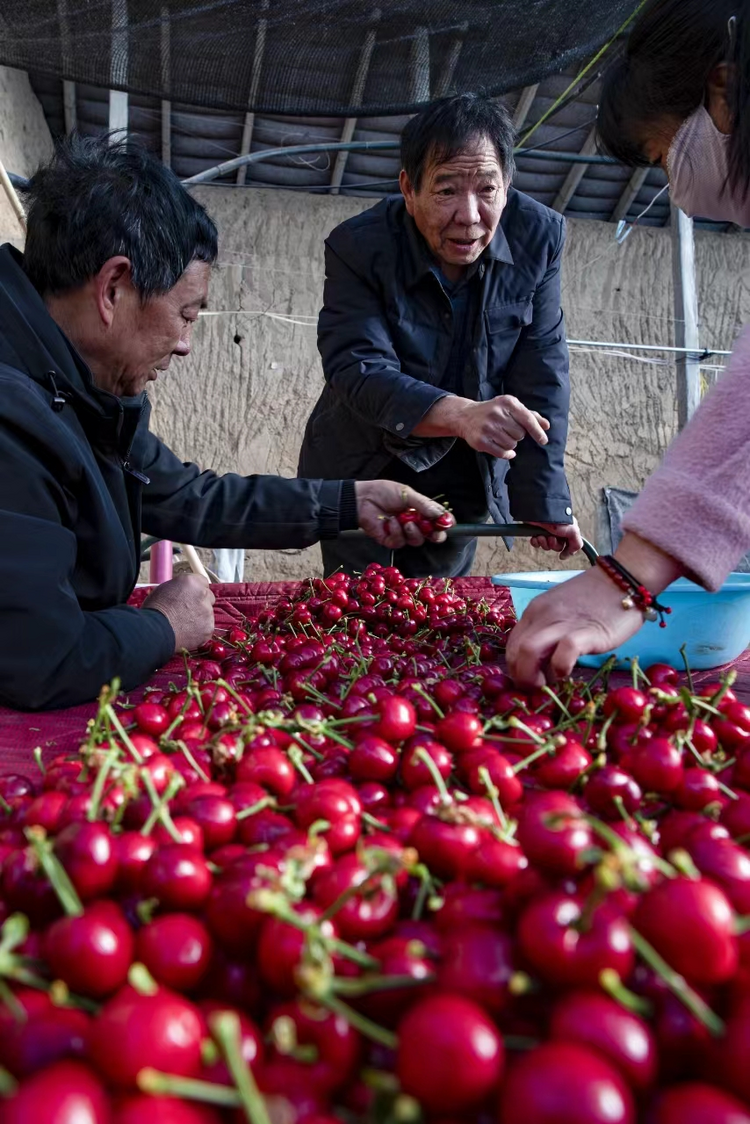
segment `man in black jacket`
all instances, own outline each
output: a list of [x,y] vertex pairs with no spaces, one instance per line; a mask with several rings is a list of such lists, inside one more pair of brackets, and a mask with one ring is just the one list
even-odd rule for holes
[[144,388],[176,357],[189,354],[192,327],[206,299],[210,269],[218,252],[214,222],[168,170],[142,149],[77,138],[65,142],[30,182],[27,240],[23,257],[6,244],[0,254],[0,703],[24,709],[58,708],[94,698],[103,684],[118,675],[127,689],[143,681],[177,651],[198,647],[213,629],[213,596],[205,580],[190,574],[157,587],[139,611],[126,605],[139,570],[141,532],[206,547],[278,548],[304,546],[358,525],[386,546],[423,542],[410,526],[403,530],[394,515],[412,504],[434,519],[443,508],[397,483],[281,479],[269,476],[217,475],[182,462],[149,431],[149,406]]
[[[401,194],[337,226],[326,242],[326,282],[317,338],[327,384],[307,424],[298,470],[300,477],[329,477],[343,473],[364,481],[382,474],[448,500],[458,522],[508,521],[508,517],[541,525],[534,545],[572,553],[582,545],[563,468],[569,401],[568,356],[560,297],[560,271],[565,229],[563,217],[509,187],[514,169],[512,126],[505,108],[482,97],[466,95],[438,100],[408,123],[402,135]],[[409,575],[457,575],[469,573],[477,541],[453,540],[396,556],[396,563]],[[323,544],[325,568],[355,570],[386,555],[375,543],[332,542]]]

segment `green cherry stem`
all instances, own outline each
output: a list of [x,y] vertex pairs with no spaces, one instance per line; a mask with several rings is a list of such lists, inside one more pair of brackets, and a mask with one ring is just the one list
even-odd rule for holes
[[189,1101],[195,1101],[229,1108],[241,1106],[241,1100],[236,1090],[226,1085],[221,1085],[201,1080],[166,1074],[151,1068],[144,1068],[137,1075],[137,1084],[141,1092],[154,1096],[164,1096],[175,1097]]
[[689,985],[686,980],[673,969],[638,931],[630,926],[630,934],[634,947],[642,958],[656,973],[685,1006],[714,1036],[722,1036],[725,1031],[725,1024]]
[[222,1011],[209,1017],[209,1027],[223,1055],[239,1096],[242,1108],[249,1124],[272,1124],[265,1100],[258,1087],[251,1070],[242,1054],[241,1041],[241,1029],[239,1017],[234,1011]]

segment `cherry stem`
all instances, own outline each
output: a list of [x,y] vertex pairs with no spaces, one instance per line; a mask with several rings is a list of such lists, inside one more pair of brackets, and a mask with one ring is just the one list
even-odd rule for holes
[[290,746],[287,750],[287,755],[292,764],[300,774],[307,784],[314,784],[314,779],[305,765],[303,761],[303,750],[298,746]]
[[162,736],[162,741],[169,741],[173,732],[180,724],[191,701],[191,696],[187,695],[183,704],[180,710],[171,723],[164,732]]
[[200,765],[195,758],[187,746],[184,741],[178,739],[176,743],[178,747],[190,765],[196,772],[201,779],[206,783],[210,782],[210,777]]
[[445,715],[443,711],[438,704],[424,689],[419,683],[413,686],[413,691],[425,700],[430,705],[437,715],[439,719],[443,719]]
[[359,894],[375,879],[388,872],[377,867],[371,870],[363,880],[357,884],[347,887],[318,918],[318,925],[322,924],[332,919],[346,903]]
[[520,719],[516,716],[511,716],[508,720],[507,725],[511,728],[520,730],[527,734],[531,741],[538,746],[542,746],[546,744],[546,739],[534,731],[529,727]]
[[409,975],[403,975],[362,976],[355,979],[334,977],[330,985],[334,994],[357,998],[377,991],[417,987],[433,982],[436,977],[431,974],[419,979]]
[[141,829],[141,835],[146,836],[150,834],[157,821],[161,822],[174,842],[182,843],[183,841],[172,820],[168,810],[168,803],[184,784],[183,779],[179,774],[175,774],[170,779],[163,795],[159,797],[154,786],[153,781],[147,771],[143,771],[141,777],[153,806],[152,811]]
[[134,746],[130,738],[119,719],[111,703],[107,703],[105,707],[105,715],[115,729],[122,740],[125,747],[138,765],[142,764],[143,759]]
[[734,684],[737,678],[737,673],[736,669],[730,669],[722,680],[722,684],[719,690],[711,697],[710,702],[714,707],[718,707],[720,703]]
[[435,762],[423,747],[419,746],[416,750],[414,755],[416,759],[422,762],[429,772],[435,786],[440,794],[441,802],[446,805],[453,803],[453,799],[450,794],[443,778]]
[[513,773],[517,774],[525,769],[537,760],[554,752],[555,746],[546,743],[526,758],[512,766]]
[[250,817],[267,808],[275,805],[274,797],[268,796],[259,800],[255,803],[243,809],[236,814],[236,820],[241,821]]
[[219,679],[216,681],[217,685],[225,689],[247,715],[253,716],[253,712],[246,700],[241,697],[234,687],[233,687],[224,679]]
[[492,781],[487,766],[480,766],[478,773],[480,779],[492,804],[502,830],[506,832],[508,828],[508,820],[504,813],[499,800],[499,791]]
[[617,711],[615,711],[605,720],[597,737],[597,748],[599,752],[606,752],[607,748],[607,734],[617,715]]
[[30,928],[28,919],[23,913],[15,913],[8,916],[0,929],[0,954],[10,952],[27,939]]
[[[609,825],[589,814],[583,814],[581,818],[591,826],[594,832],[610,846],[612,852],[624,859],[637,870],[637,854]],[[664,876],[670,878],[676,877],[677,872],[671,864],[662,859],[657,855],[650,855],[649,859]]]
[[33,751],[33,758],[42,776],[46,776],[46,768],[44,765],[41,746],[36,746]]
[[685,642],[680,648],[679,651],[682,658],[688,683],[688,687],[691,695],[694,695],[694,683],[692,674],[687,655],[687,646]]
[[306,742],[299,733],[290,733],[290,735],[295,742],[306,752],[313,756],[316,760],[320,761],[324,759],[324,755]]
[[251,1070],[242,1054],[241,1037],[241,1026],[239,1017],[235,1011],[222,1011],[209,1017],[209,1027],[224,1056],[228,1068],[240,1098],[241,1105],[249,1124],[271,1124],[271,1119],[269,1115],[265,1100],[260,1091]]
[[228,1086],[164,1073],[151,1068],[144,1068],[138,1073],[136,1081],[141,1092],[155,1096],[167,1096],[216,1105],[222,1107],[239,1107],[242,1103],[236,1090]]
[[630,830],[637,830],[638,824],[630,815],[627,810],[624,803],[623,797],[616,793],[613,797],[613,802],[622,820]]
[[635,948],[639,954],[684,1005],[714,1036],[722,1036],[725,1031],[725,1024],[689,985],[684,978],[673,969],[669,965],[637,930],[630,926],[629,928],[631,939]]
[[18,1089],[18,1083],[5,1068],[0,1067],[0,1095],[6,1097],[12,1095]]
[[573,717],[570,713],[567,707],[557,693],[552,690],[547,684],[542,687],[542,692],[548,695],[555,703],[569,721],[574,721]]
[[131,964],[128,973],[128,982],[130,986],[142,996],[149,996],[158,993],[158,984],[144,964],[136,961]]
[[[270,914],[305,933],[318,929],[321,918],[314,924],[305,921],[295,912],[289,908],[285,897],[272,891],[259,890],[251,894],[247,902],[251,907]],[[335,953],[364,968],[377,969],[380,963],[377,959],[349,944],[340,938],[327,936],[321,932],[316,932],[316,936],[328,951]]]
[[698,763],[702,768],[706,768],[706,762],[693,743],[690,737],[686,734],[683,738],[677,737],[678,743],[681,742],[687,747]]
[[31,846],[67,917],[77,917],[83,915],[84,908],[80,898],[61,862],[53,853],[50,845],[44,836],[43,829],[33,827],[25,829],[24,833]]
[[393,829],[370,813],[364,810],[361,814],[362,821],[377,830],[386,833],[391,834],[393,833]]
[[411,920],[421,920],[425,905],[429,895],[434,888],[433,880],[429,870],[424,863],[419,863],[413,868],[411,873],[419,878],[420,884],[411,915]]
[[398,1045],[398,1039],[395,1034],[366,1017],[335,996],[329,993],[312,995],[314,999],[333,1013],[341,1015],[352,1027],[371,1040],[390,1049],[396,1049]]
[[87,820],[92,823],[97,819],[99,812],[107,778],[120,753],[120,748],[115,744],[107,753],[99,769],[92,789],[90,806],[87,815]]
[[313,698],[328,705],[330,705],[340,710],[341,708],[341,704],[328,697],[314,687],[308,681],[304,686],[307,693],[312,695]]
[[326,725],[324,729],[324,733],[326,737],[340,745],[350,750],[354,748],[353,743],[339,734],[336,730],[331,729],[330,725]]
[[607,994],[625,1009],[642,1016],[649,1016],[653,1010],[653,1005],[646,999],[637,995],[625,986],[616,970],[611,968],[605,968],[600,972],[599,979],[600,986]]

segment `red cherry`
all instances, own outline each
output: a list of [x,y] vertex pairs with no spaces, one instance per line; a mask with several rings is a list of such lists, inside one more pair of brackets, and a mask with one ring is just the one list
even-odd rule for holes
[[111,1124],[109,1098],[99,1079],[88,1067],[77,1061],[67,1060],[58,1062],[26,1079],[12,1097],[3,1103],[2,1116],[3,1124],[41,1124],[48,1121],[57,1124]]
[[704,879],[696,881],[680,877],[662,882],[643,895],[633,918],[634,927],[652,944],[672,968],[691,982],[699,984],[713,984],[729,980],[736,970],[738,962],[737,940],[734,931],[734,913],[726,896],[717,886]]
[[399,1024],[396,1070],[403,1091],[417,1099],[424,1110],[430,1113],[461,1113],[476,1109],[497,1084],[504,1070],[504,1052],[502,1042],[495,1027],[480,1006],[462,997],[453,995],[438,995],[416,1002]]
[[213,942],[204,924],[190,914],[170,913],[158,917],[140,929],[137,935],[135,948],[137,960],[143,963],[157,982],[176,991],[192,991],[200,982],[208,969],[213,949]]
[[560,1000],[554,1008],[550,1025],[550,1037],[554,1040],[579,1043],[602,1055],[613,1064],[632,1088],[642,1092],[655,1082],[657,1065],[657,1049],[653,1033],[645,1021],[606,996],[592,992],[573,992]]
[[97,1068],[110,1084],[118,1088],[134,1088],[140,1071],[147,1066],[177,1076],[197,1076],[201,1062],[202,1021],[196,1008],[177,994],[160,987],[155,994],[142,995],[128,985],[105,1004],[95,1018],[89,1045],[89,1053]]
[[635,1112],[631,1093],[617,1070],[601,1056],[581,1045],[567,1042],[549,1042],[527,1053],[511,1069],[501,1091],[499,1124],[634,1124]]

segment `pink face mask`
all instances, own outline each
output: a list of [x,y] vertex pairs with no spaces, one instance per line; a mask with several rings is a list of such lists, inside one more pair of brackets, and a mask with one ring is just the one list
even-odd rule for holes
[[728,155],[730,138],[717,128],[705,107],[701,106],[679,129],[669,149],[667,163],[671,200],[688,215],[718,221],[733,222],[743,227],[750,226],[750,195],[744,200],[725,186],[728,174]]

